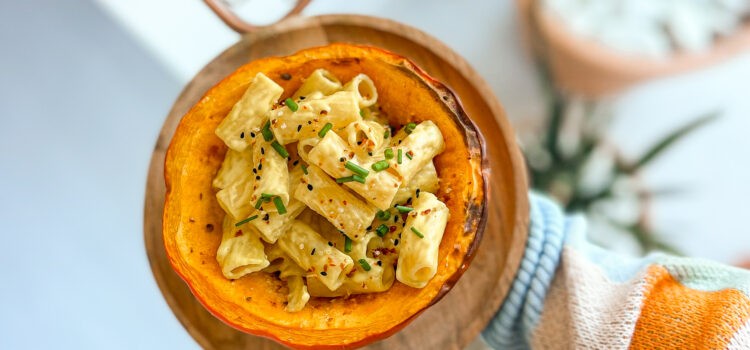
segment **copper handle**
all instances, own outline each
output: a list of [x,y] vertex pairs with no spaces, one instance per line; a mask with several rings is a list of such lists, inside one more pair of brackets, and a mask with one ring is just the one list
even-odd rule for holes
[[[223,0],[203,0],[217,15],[222,21],[239,34],[244,34],[269,26],[260,26],[249,23],[236,15],[229,5]],[[285,15],[277,21],[277,23],[298,14],[309,4],[311,0],[297,0],[295,6]]]

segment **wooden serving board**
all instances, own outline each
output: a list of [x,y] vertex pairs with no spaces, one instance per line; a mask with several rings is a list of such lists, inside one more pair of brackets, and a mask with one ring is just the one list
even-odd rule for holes
[[307,18],[295,17],[248,34],[206,66],[183,90],[166,119],[153,152],[148,175],[145,204],[144,235],[146,250],[154,276],[167,302],[182,324],[201,346],[207,349],[278,349],[283,347],[271,340],[246,334],[229,327],[211,315],[193,296],[187,286],[172,269],[166,255],[162,238],[162,215],[165,193],[163,173],[165,153],[177,125],[184,114],[209,88],[243,64],[262,57],[287,55],[305,48],[336,42],[345,42],[378,46],[409,58],[431,75],[453,89],[462,101],[465,111],[478,126],[486,141],[486,150],[491,164],[488,223],[480,246],[471,266],[448,294],[403,330],[387,339],[370,345],[367,349],[463,349],[478,335],[501,305],[520,262],[527,236],[528,206],[526,171],[513,131],[499,103],[484,80],[458,55],[439,41],[416,29],[385,19],[352,15],[327,15]]

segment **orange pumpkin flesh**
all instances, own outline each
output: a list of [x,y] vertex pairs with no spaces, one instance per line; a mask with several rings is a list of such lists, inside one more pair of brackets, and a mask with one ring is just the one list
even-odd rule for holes
[[[481,136],[463,111],[457,99],[449,89],[431,78],[407,59],[381,49],[343,44],[334,44],[302,51],[290,56],[266,58],[248,63],[213,87],[182,119],[169,146],[165,162],[166,198],[163,220],[163,236],[167,254],[174,269],[189,286],[195,296],[213,315],[241,331],[270,338],[294,348],[354,348],[384,338],[400,330],[425,309],[439,300],[455,283],[468,266],[481,236],[486,216],[486,172],[482,172],[483,146]],[[217,202],[211,183],[224,158],[226,147],[213,131],[241,96],[254,76],[261,71],[285,89],[283,99],[292,94],[301,84],[302,80],[317,68],[325,68],[344,82],[362,72],[374,80],[379,94],[378,102],[393,126],[430,119],[438,125],[446,141],[446,150],[434,159],[440,180],[440,189],[436,195],[448,206],[451,215],[440,246],[438,272],[425,288],[415,289],[397,282],[387,292],[352,296],[347,298],[312,298],[302,312],[290,313],[284,310],[287,290],[284,283],[271,274],[256,273],[230,282],[222,274],[215,257],[221,238],[221,224],[224,214]]]

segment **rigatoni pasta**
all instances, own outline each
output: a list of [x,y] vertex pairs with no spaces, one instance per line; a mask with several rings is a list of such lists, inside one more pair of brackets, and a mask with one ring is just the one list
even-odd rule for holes
[[222,241],[217,252],[217,260],[226,279],[236,279],[250,273],[275,273],[288,287],[286,310],[292,312],[301,311],[312,297],[328,298],[387,291],[396,281],[415,288],[423,288],[437,271],[439,247],[449,216],[447,207],[435,195],[439,189],[439,177],[432,159],[445,148],[442,133],[436,124],[428,120],[399,126],[389,125],[377,105],[378,92],[375,83],[366,74],[358,74],[344,85],[330,72],[320,69],[314,71],[289,98],[280,99],[284,93],[278,85],[261,73],[254,78],[247,91],[215,132],[229,147],[222,165],[213,182],[219,204],[226,212]]

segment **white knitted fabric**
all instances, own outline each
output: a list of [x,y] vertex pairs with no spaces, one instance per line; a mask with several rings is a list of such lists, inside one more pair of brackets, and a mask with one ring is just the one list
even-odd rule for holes
[[643,275],[638,275],[629,282],[623,284],[615,283],[609,280],[603,270],[570,247],[565,247],[557,274],[552,283],[539,324],[532,332],[530,346],[535,349],[627,349],[638,319],[645,289]]
[[748,322],[736,333],[730,342],[728,349],[733,350],[741,350],[750,349],[750,322]]

